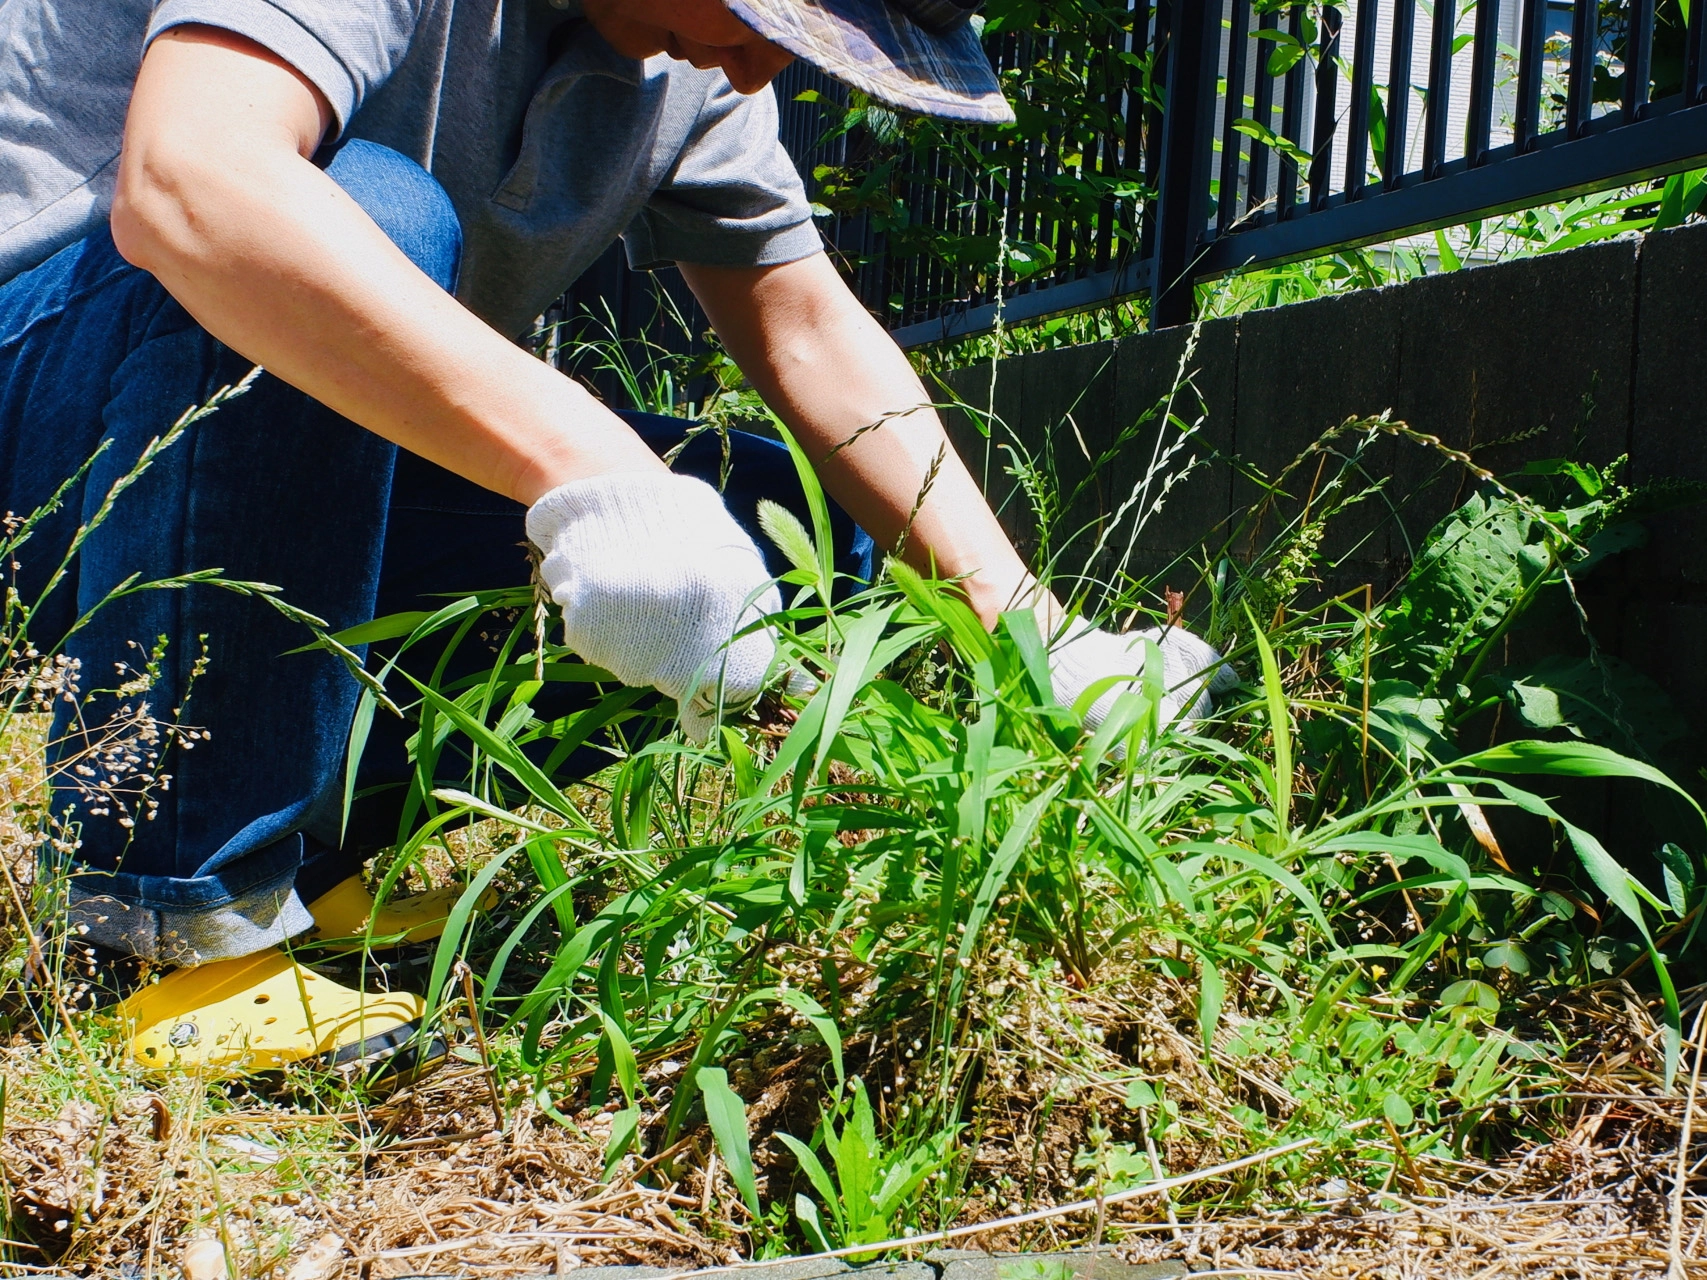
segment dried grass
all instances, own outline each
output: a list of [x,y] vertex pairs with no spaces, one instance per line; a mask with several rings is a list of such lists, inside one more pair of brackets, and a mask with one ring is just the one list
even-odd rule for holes
[[[1206,1182],[1176,1203],[1157,1196],[1017,1227],[1006,1216],[1084,1197],[1090,1177],[1078,1159],[1102,1128],[1138,1142],[1115,1080],[1136,1070],[1163,1082],[1189,1121],[1157,1144],[1159,1159],[1176,1172],[1211,1164],[1241,1147],[1232,1105],[1259,1097],[1279,1115],[1289,1104],[1279,1064],[1236,1060],[1217,1048],[1207,1069],[1192,1024],[1190,994],[1143,965],[1105,973],[1086,991],[995,962],[977,984],[988,1025],[975,1152],[955,1221],[988,1224],[977,1246],[1016,1250],[1100,1243],[1128,1261],[1186,1260],[1199,1272],[1328,1280],[1605,1280],[1615,1277],[1707,1276],[1707,1114],[1695,1110],[1693,1147],[1684,1155],[1685,1193],[1672,1207],[1685,1097],[1659,1093],[1660,1036],[1647,1004],[1622,980],[1547,995],[1522,1013],[1586,1050],[1564,1065],[1570,1091],[1504,1101],[1490,1131],[1503,1145],[1481,1161],[1418,1158],[1376,1193],[1352,1179],[1313,1186]],[[484,1071],[458,1064],[371,1109],[310,1090],[293,1102],[185,1077],[154,1087],[124,1070],[109,1036],[86,1025],[80,1042],[21,1034],[0,1050],[6,1092],[0,1144],[12,1257],[0,1274],[67,1273],[105,1276],[170,1274],[196,1248],[224,1256],[233,1274],[300,1280],[435,1274],[536,1275],[598,1264],[645,1263],[689,1270],[727,1265],[746,1247],[743,1210],[700,1133],[609,1185],[600,1182],[608,1114],[581,1111],[568,1128],[547,1117],[524,1091],[499,1099],[507,1125],[500,1133]],[[805,1132],[818,1105],[818,1059],[798,1053],[784,1061],[742,1064],[768,1196],[786,1195],[792,1173],[767,1131]],[[848,1046],[850,1062],[899,1091],[915,1071],[904,1026]],[[14,742],[0,764],[0,801],[35,788],[34,760]],[[28,883],[28,852],[16,838],[3,851],[16,881]],[[19,923],[0,897],[0,927],[15,944]],[[648,1080],[661,1093],[670,1066],[656,1063]]]

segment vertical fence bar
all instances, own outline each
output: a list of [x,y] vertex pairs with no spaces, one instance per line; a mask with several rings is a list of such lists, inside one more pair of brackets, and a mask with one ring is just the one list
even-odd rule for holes
[[1685,43],[1683,86],[1683,102],[1686,107],[1702,102],[1707,93],[1707,54],[1707,3],[1691,3]]
[[[1386,140],[1383,190],[1398,190],[1403,184],[1406,176],[1411,72],[1417,0],[1395,0],[1386,109]],[[1546,0],[1535,0],[1544,5]]]
[[[1057,262],[1061,261],[1059,226],[1050,208],[1056,188],[1054,178],[1062,175],[1056,164],[1061,136],[1060,130],[1052,128],[1044,131],[1038,146],[1031,187],[1039,196],[1028,239],[1054,254]],[[1059,65],[1062,41],[1052,34],[1045,37],[1042,57],[1050,63]],[[1014,292],[1030,291],[1032,277],[1012,287]]]
[[1310,205],[1313,211],[1325,207],[1331,190],[1333,137],[1337,126],[1338,52],[1344,17],[1337,7],[1326,4],[1321,11],[1316,86],[1315,123],[1312,142],[1309,179]]
[[1629,0],[1624,59],[1624,91],[1622,96],[1623,124],[1633,123],[1641,117],[1649,100],[1651,70],[1652,40],[1655,16],[1654,0]]
[[1232,19],[1230,25],[1218,201],[1217,233],[1224,234],[1238,217],[1238,184],[1243,136],[1233,126],[1243,116],[1245,83],[1249,50],[1249,23],[1252,0],[1232,0]]
[[1379,20],[1379,0],[1355,0],[1351,15],[1356,24],[1348,117],[1347,157],[1345,175],[1345,193],[1348,201],[1360,199],[1367,185],[1370,110],[1377,31]]
[[[1303,145],[1305,100],[1304,66],[1307,60],[1300,58],[1285,74],[1282,105],[1281,136],[1301,150]],[[1293,215],[1300,176],[1297,162],[1291,155],[1278,155],[1276,217],[1283,220]],[[1289,33],[1302,44],[1304,37],[1304,24],[1307,19],[1306,6],[1299,4],[1290,10]]]
[[1451,103],[1451,72],[1457,22],[1457,0],[1436,0],[1430,52],[1429,79],[1425,103],[1423,173],[1425,180],[1437,177],[1444,162]]
[[[1119,96],[1117,87],[1122,78],[1113,42],[1101,56],[1102,76],[1102,99],[1106,120],[1100,134],[1098,152],[1098,171],[1107,184],[1115,181],[1119,172],[1120,160],[1115,129],[1119,116]],[[1104,195],[1099,204],[1097,235],[1095,250],[1095,269],[1104,270],[1110,266],[1116,247],[1115,228],[1117,217],[1117,203],[1113,195]]]
[[1142,165],[1147,184],[1158,193],[1146,210],[1140,243],[1140,258],[1154,258],[1156,223],[1159,217],[1161,160],[1163,125],[1162,103],[1167,99],[1169,66],[1169,33],[1174,7],[1169,0],[1153,0],[1147,46],[1149,73],[1142,104],[1143,111]]
[[[1272,115],[1275,78],[1268,73],[1268,62],[1274,43],[1260,40],[1256,44],[1256,62],[1253,93],[1253,120],[1266,129],[1272,126]],[[1269,146],[1253,139],[1251,143],[1247,180],[1247,212],[1257,209],[1268,197],[1268,173],[1271,151]],[[1258,30],[1274,30],[1278,28],[1278,14],[1271,10],[1259,16]]]
[[1219,65],[1220,0],[1171,0],[1167,112],[1163,124],[1151,327],[1157,328],[1190,322],[1194,301],[1193,261],[1208,220],[1209,181],[1212,171],[1215,98]]
[[1547,29],[1547,0],[1523,0],[1519,50],[1519,68],[1516,111],[1514,123],[1514,141],[1517,154],[1524,154],[1533,149],[1540,130],[1540,101]]
[[1592,86],[1598,36],[1598,0],[1574,0],[1567,96],[1566,136],[1574,138],[1585,133],[1592,107]]
[[[1148,115],[1144,98],[1145,73],[1135,65],[1125,73],[1123,103],[1125,132],[1121,148],[1121,164],[1124,169],[1138,173],[1147,182],[1150,176],[1145,163],[1145,133]],[[1131,32],[1123,42],[1127,51],[1142,60],[1148,57],[1150,12],[1149,0],[1129,0]],[[1144,199],[1138,207],[1134,228],[1135,236],[1134,250],[1140,258],[1146,254],[1153,231],[1150,199]]]
[[1159,179],[1164,132],[1164,104],[1169,101],[1173,59],[1171,53],[1174,29],[1179,20],[1180,0],[1156,0],[1154,7],[1154,28],[1151,40],[1151,75],[1153,98],[1146,101],[1145,157],[1146,171],[1155,179]]
[[1473,168],[1483,163],[1490,148],[1497,45],[1499,30],[1500,0],[1478,0],[1472,50],[1471,94],[1466,127],[1465,152],[1468,166]]
[[[969,234],[963,213],[944,199],[944,185],[948,180],[949,151],[945,148],[934,148],[920,178],[920,193],[912,208],[921,213],[927,225],[948,227],[958,234]],[[932,305],[946,303],[953,294],[946,279],[946,265],[938,255],[926,252],[918,255],[915,279],[921,282],[916,294],[909,294],[903,301],[904,309],[911,314],[910,319],[922,319],[937,308]]]

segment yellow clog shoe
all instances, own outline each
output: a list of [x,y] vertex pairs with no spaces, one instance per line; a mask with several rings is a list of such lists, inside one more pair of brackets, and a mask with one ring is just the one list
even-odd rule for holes
[[[301,943],[336,950],[355,950],[371,939],[370,945],[376,948],[401,946],[429,942],[442,936],[450,913],[465,889],[457,884],[388,899],[376,914],[373,897],[359,876],[348,877],[308,905],[315,922],[314,930],[300,939]],[[497,891],[488,889],[477,905],[477,910],[488,910],[497,903]]]
[[396,1081],[420,1075],[446,1056],[442,1040],[417,1034],[425,1012],[422,998],[408,993],[370,994],[341,985],[294,961],[286,952],[275,950],[178,970],[135,992],[116,1007],[117,1018],[130,1025],[130,1056],[146,1071],[163,1071],[175,1066],[233,1074],[267,1071],[310,1061],[368,1081]]

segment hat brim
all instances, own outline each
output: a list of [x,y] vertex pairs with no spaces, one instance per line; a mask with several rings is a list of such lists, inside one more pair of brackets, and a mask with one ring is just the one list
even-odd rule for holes
[[730,11],[765,38],[844,83],[889,106],[941,118],[981,123],[1007,123],[1015,119],[971,22],[946,35],[934,35],[917,26],[885,0],[726,0]]

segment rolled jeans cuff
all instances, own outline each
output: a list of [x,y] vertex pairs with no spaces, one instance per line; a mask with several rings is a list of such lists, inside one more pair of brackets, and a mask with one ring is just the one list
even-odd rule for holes
[[293,887],[303,855],[303,837],[293,834],[210,874],[186,879],[84,871],[70,878],[67,920],[75,937],[164,965],[192,966],[261,952],[311,928],[314,921]]

